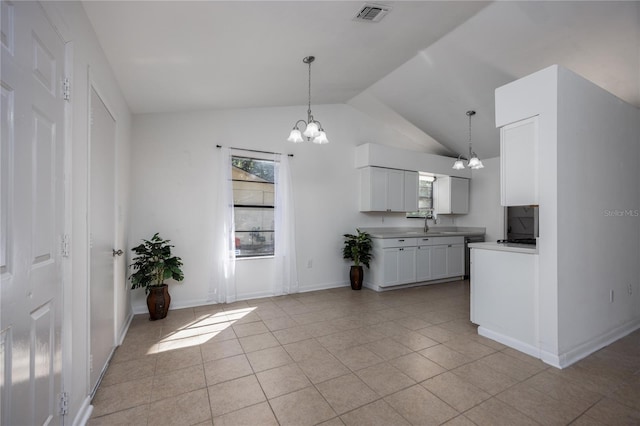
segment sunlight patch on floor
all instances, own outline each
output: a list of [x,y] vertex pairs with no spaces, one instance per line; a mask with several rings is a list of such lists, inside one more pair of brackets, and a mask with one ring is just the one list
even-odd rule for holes
[[179,327],[162,337],[159,341],[154,353],[158,353],[200,345],[214,339],[230,328],[232,325],[257,309],[256,307],[249,307],[232,310],[219,312],[213,314],[203,314],[198,316],[198,318],[181,327]]

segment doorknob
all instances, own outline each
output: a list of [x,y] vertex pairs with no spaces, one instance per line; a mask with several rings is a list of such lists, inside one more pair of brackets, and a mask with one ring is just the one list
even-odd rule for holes
[[124,252],[120,249],[117,250],[113,249],[112,248],[113,253],[113,257],[117,256],[121,256]]

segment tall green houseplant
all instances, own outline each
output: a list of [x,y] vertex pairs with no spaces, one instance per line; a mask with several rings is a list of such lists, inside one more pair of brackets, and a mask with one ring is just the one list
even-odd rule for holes
[[350,270],[350,279],[352,289],[357,290],[361,290],[364,274],[362,264],[368,268],[372,257],[372,242],[370,234],[356,229],[357,234],[344,234],[345,242],[344,240],[343,258],[347,260],[351,260],[353,263]]
[[150,287],[158,287],[162,285],[165,279],[173,278],[176,281],[181,281],[185,278],[182,269],[183,264],[181,258],[172,255],[171,250],[174,246],[169,244],[170,240],[165,240],[160,237],[157,232],[150,240],[143,239],[143,243],[131,249],[137,255],[133,258],[133,262],[129,267],[134,270],[130,277],[132,284],[132,289],[143,287],[145,288],[145,293],[149,293]]
[[168,292],[168,286],[164,284],[164,280],[171,278],[178,282],[185,278],[181,268],[183,264],[181,258],[172,255],[171,250],[170,240],[164,240],[156,232],[150,240],[143,239],[143,243],[131,249],[135,254],[133,262],[129,267],[134,271],[129,277],[132,284],[132,290],[143,286],[147,295],[147,304],[151,320],[155,320],[165,318],[168,312],[171,298]]

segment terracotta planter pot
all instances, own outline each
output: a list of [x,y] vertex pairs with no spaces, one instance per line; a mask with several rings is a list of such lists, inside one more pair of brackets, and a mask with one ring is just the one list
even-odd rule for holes
[[149,287],[149,293],[147,297],[147,304],[150,316],[149,320],[153,321],[165,318],[168,312],[171,299],[168,290],[168,284],[164,284],[156,287]]
[[361,290],[363,281],[364,274],[362,266],[351,266],[350,271],[350,278],[351,286],[352,290]]

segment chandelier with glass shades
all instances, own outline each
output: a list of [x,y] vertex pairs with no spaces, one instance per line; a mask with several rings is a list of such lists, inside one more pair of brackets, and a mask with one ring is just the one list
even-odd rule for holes
[[[296,122],[287,140],[290,142],[299,143],[304,141],[303,136],[305,136],[307,140],[317,144],[324,144],[329,143],[326,134],[319,121],[315,120],[311,112],[311,63],[315,60],[315,56],[308,56],[303,59],[304,64],[308,64],[308,101],[307,120],[301,119]],[[301,132],[302,125],[304,125],[304,131]]]
[[[478,157],[476,153],[472,151],[471,132],[471,117],[477,113],[472,110],[465,112],[469,119],[469,157],[467,165],[470,169],[480,169],[484,167],[484,166]],[[464,169],[465,167],[463,161],[465,158],[459,155],[457,159],[454,163],[452,168],[458,170]]]

